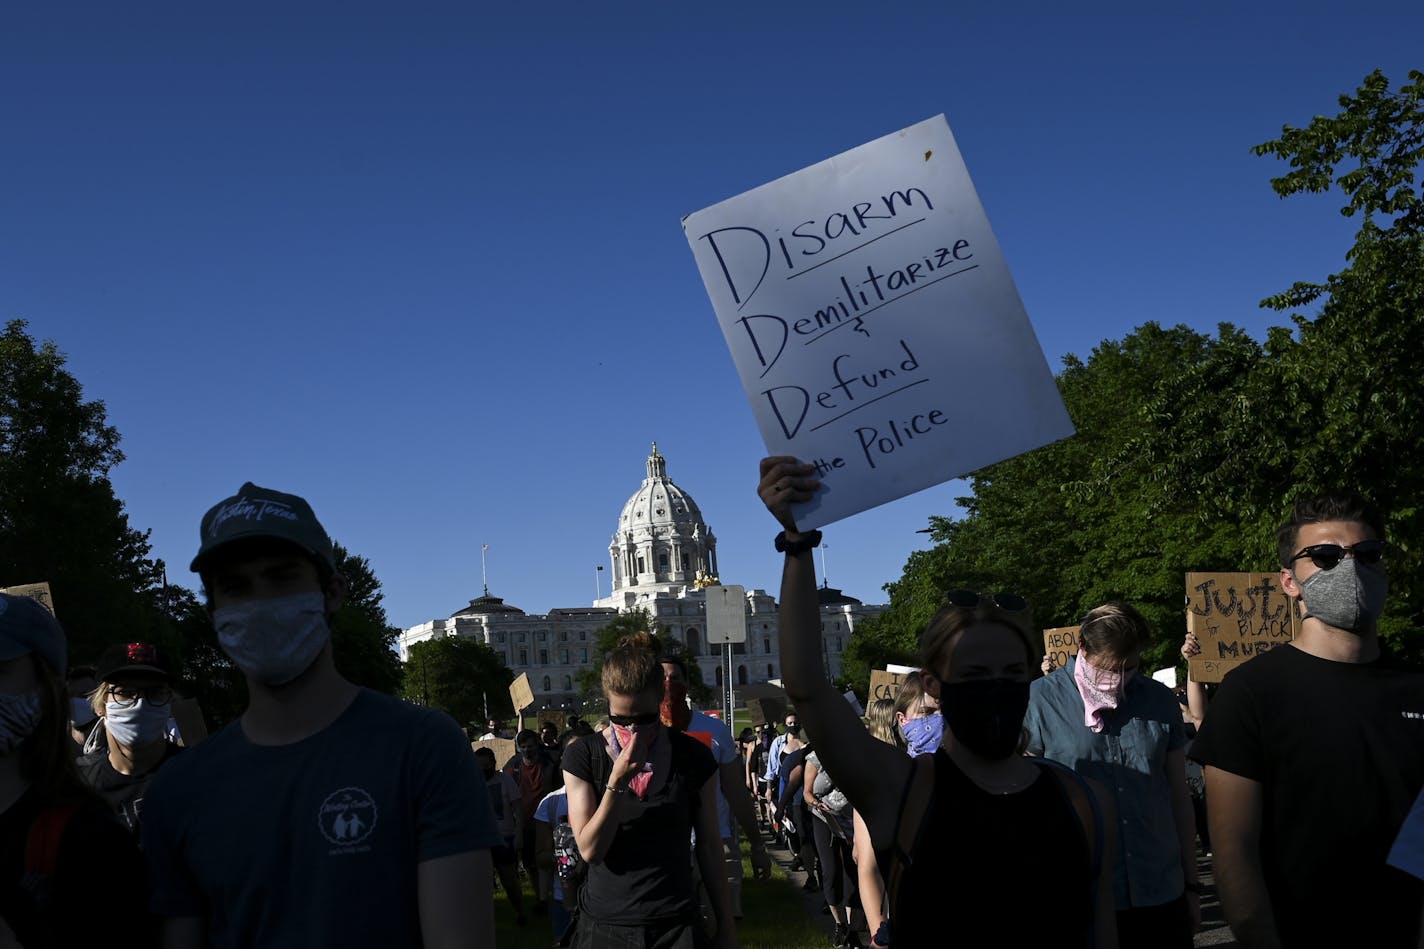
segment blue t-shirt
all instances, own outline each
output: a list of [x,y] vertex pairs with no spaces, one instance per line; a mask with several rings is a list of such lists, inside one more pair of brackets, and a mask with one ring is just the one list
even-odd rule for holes
[[1113,797],[1121,829],[1118,858],[1114,866],[1114,894],[1117,910],[1160,905],[1176,899],[1184,890],[1181,844],[1172,803],[1173,788],[1166,769],[1168,753],[1184,750],[1186,740],[1179,707],[1169,688],[1145,675],[1135,673],[1127,684],[1124,704],[1106,713],[1103,732],[1093,732],[1084,724],[1085,705],[1073,678],[1076,656],[1067,666],[1033,682],[1024,726],[1028,734],[1027,753],[1058,762],[1102,783]]
[[420,947],[415,866],[424,861],[490,847],[498,842],[481,773],[464,735],[446,715],[363,689],[337,720],[316,735],[286,746],[259,746],[247,740],[238,721],[165,765],[148,790],[143,825],[143,848],[154,875],[153,911],[167,917],[203,917],[213,947],[286,947],[341,946]]

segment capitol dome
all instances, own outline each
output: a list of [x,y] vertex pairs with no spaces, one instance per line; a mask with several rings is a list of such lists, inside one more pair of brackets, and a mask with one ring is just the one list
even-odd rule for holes
[[646,463],[646,478],[623,507],[609,547],[612,572],[612,591],[608,600],[599,602],[626,608],[659,593],[678,595],[699,583],[716,582],[716,540],[704,522],[699,508],[690,495],[667,477],[665,460],[654,443]]

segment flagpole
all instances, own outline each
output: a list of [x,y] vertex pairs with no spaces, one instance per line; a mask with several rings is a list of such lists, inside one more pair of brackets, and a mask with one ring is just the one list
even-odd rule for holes
[[489,544],[483,544],[481,552],[482,568],[482,580],[483,592],[485,596],[489,595],[487,576],[487,564],[486,555],[489,548]]

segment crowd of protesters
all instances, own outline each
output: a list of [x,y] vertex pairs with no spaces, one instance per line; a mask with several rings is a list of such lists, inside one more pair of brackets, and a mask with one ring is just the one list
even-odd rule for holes
[[[772,875],[767,840],[780,841],[826,907],[833,947],[1025,944],[1153,949],[1191,946],[1201,921],[1198,849],[1213,861],[1224,915],[1240,945],[1252,949],[1356,945],[1418,948],[1424,933],[1424,676],[1383,655],[1375,627],[1388,593],[1383,520],[1369,504],[1342,492],[1301,500],[1277,536],[1283,591],[1302,605],[1299,636],[1231,673],[1212,695],[1191,677],[1176,693],[1139,669],[1153,630],[1130,603],[1098,604],[1078,624],[1079,651],[1059,669],[1043,655],[1026,600],[1014,594],[952,590],[921,632],[919,669],[862,715],[823,677],[813,551],[820,533],[797,530],[791,511],[819,490],[813,468],[786,457],[763,460],[758,494],[784,529],[780,627],[783,680],[794,711],[739,732],[690,705],[686,664],[647,632],[623,638],[602,663],[607,720],[518,731],[505,762],[493,750],[511,737],[495,719],[474,743],[445,715],[355,687],[334,666],[328,621],[346,594],[329,537],[304,499],[248,484],[206,513],[194,562],[220,644],[247,681],[248,703],[239,720],[199,743],[185,743],[175,715],[175,672],[163,650],[142,642],[116,642],[89,666],[71,665],[63,627],[36,601],[0,593],[0,947],[492,946],[496,879],[520,925],[544,916],[556,946],[735,949],[743,910],[743,836],[757,879]],[[1180,656],[1199,656],[1201,644],[1187,633]]]

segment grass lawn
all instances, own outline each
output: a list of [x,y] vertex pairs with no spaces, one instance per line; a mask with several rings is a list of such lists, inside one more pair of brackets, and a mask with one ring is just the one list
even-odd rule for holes
[[[805,914],[803,896],[799,887],[788,878],[784,870],[773,861],[773,878],[769,881],[754,881],[749,863],[744,859],[743,909],[744,917],[738,928],[740,945],[745,949],[828,949],[831,940]],[[551,925],[548,918],[531,916],[526,927],[516,926],[514,913],[502,890],[498,888],[495,898],[496,944],[502,949],[548,949],[553,942]],[[524,892],[525,906],[532,906],[533,895],[526,879]]]

